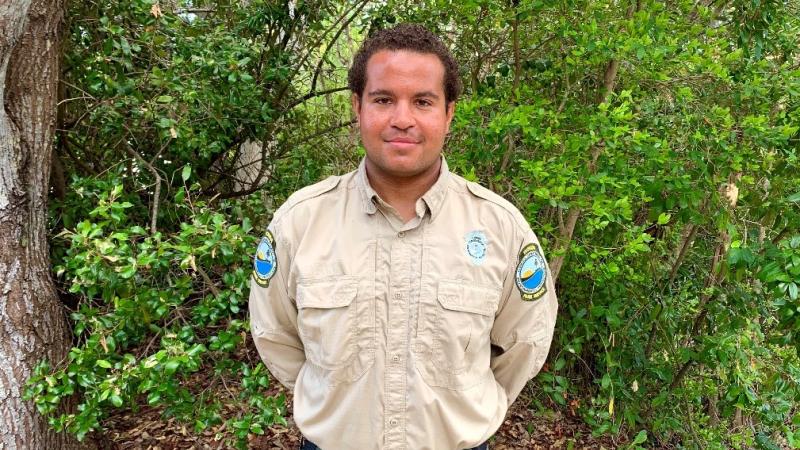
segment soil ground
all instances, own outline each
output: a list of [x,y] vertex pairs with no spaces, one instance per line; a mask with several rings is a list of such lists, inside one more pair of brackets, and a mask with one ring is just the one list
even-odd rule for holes
[[[135,413],[128,410],[120,410],[104,421],[105,433],[99,444],[100,448],[111,450],[134,449],[157,450],[191,449],[198,450],[232,448],[224,441],[232,436],[223,426],[212,427],[196,435],[189,425],[170,419],[163,419],[160,409],[144,407]],[[497,450],[581,449],[613,449],[619,446],[608,437],[593,437],[588,426],[578,418],[557,412],[546,414],[537,414],[526,406],[529,402],[522,395],[508,413],[502,426],[490,441],[490,449]],[[300,433],[289,418],[289,426],[272,426],[261,436],[251,435],[248,448],[262,450],[294,450],[299,448]],[[291,417],[291,395],[276,383],[270,393],[287,395],[287,416]]]
[[[131,449],[154,450],[217,450],[234,448],[229,442],[235,441],[233,431],[225,429],[225,425],[212,426],[199,433],[194,432],[192,425],[172,418],[164,418],[163,409],[143,405],[135,411],[124,408],[116,410],[102,422],[104,432],[93,435],[98,448],[104,450],[127,450]],[[489,442],[491,450],[590,449],[615,449],[621,446],[607,436],[593,437],[590,428],[568,409],[542,414],[529,408],[532,393],[526,388],[506,415],[505,421]],[[282,394],[286,396],[288,426],[274,425],[266,430],[264,435],[249,435],[248,448],[254,450],[295,450],[299,448],[301,434],[292,421],[292,395],[274,379],[265,394],[275,396]],[[196,394],[202,391],[219,399],[226,405],[220,415],[224,417],[233,417],[237,416],[238,380],[233,377],[214,377],[212,368],[206,367],[193,374],[183,386]],[[247,362],[252,365],[260,360],[249,335],[248,342],[233,355],[234,359]]]

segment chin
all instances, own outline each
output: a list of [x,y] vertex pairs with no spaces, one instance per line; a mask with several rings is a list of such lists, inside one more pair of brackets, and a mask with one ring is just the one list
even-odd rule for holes
[[422,172],[417,166],[409,165],[393,164],[385,167],[385,171],[391,175],[398,177],[409,177],[414,176]]
[[417,172],[422,164],[418,156],[409,153],[387,152],[382,159],[382,165],[384,169],[389,172]]

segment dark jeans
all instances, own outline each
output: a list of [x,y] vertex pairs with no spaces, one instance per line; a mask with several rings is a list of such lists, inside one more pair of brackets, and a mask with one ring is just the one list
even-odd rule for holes
[[[301,439],[300,450],[321,450],[318,446],[303,437]],[[467,450],[487,450],[489,449],[488,445],[488,441],[480,445]]]

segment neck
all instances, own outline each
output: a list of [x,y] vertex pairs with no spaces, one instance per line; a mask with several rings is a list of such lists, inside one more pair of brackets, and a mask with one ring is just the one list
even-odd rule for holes
[[437,182],[441,168],[441,158],[433,166],[424,172],[412,177],[394,177],[381,171],[371,163],[369,159],[366,160],[366,172],[370,185],[383,200],[398,211],[405,221],[414,218],[416,201],[430,189]]

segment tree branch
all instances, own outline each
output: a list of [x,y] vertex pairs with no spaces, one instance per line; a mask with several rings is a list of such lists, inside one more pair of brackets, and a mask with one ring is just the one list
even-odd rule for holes
[[[562,254],[555,257],[551,264],[551,270],[554,282],[556,282],[564,263],[574,232],[574,230],[582,210],[575,205],[569,210],[564,231],[560,237]],[[619,60],[615,58],[610,60],[604,72],[604,80],[603,89],[597,98],[600,105],[606,101],[615,88],[619,65]],[[590,155],[590,160],[587,164],[588,172],[590,176],[595,174],[597,169],[597,161],[600,155],[602,147],[602,140],[592,147]],[[626,20],[631,19],[640,6],[638,0],[632,0],[626,12]]]
[[305,95],[299,98],[292,101],[281,113],[281,115],[285,114],[286,112],[312,98],[346,90],[348,89],[348,86],[339,87],[316,92],[313,90]]
[[[235,167],[236,170],[253,164],[260,163],[259,175],[250,184],[250,188],[242,190],[225,193],[220,194],[218,198],[222,199],[245,196],[253,193],[263,187],[262,181],[266,166],[265,162],[266,158],[265,152],[262,151],[262,158],[251,162],[244,165]],[[302,138],[298,141],[290,144],[286,143],[279,145],[280,148],[285,149],[304,144],[312,140],[331,132],[354,124],[357,120],[353,119],[352,120],[335,124],[313,133]],[[225,177],[231,177],[231,175],[226,173],[221,175],[220,178]],[[278,152],[275,156],[279,156],[282,152]],[[262,144],[262,150],[267,146]],[[228,172],[235,172],[234,169]]]
[[[334,29],[341,21],[351,13],[352,8],[347,10],[327,29],[323,33],[312,45],[308,47],[308,51],[304,55],[296,66],[296,70],[291,74],[289,75],[273,98],[273,105],[279,105],[282,99],[291,85],[294,78],[303,66],[310,56],[315,48],[317,48],[330,31]],[[363,0],[362,2],[353,6],[354,8],[358,8],[359,12],[368,1],[369,0]],[[287,32],[285,36],[287,37],[291,34]],[[291,108],[287,108],[283,110],[286,111]]]
[[328,53],[340,36],[341,34],[358,15],[358,14],[368,2],[366,1],[362,1],[359,5],[354,13],[342,25],[326,47],[319,60],[312,79],[310,93],[315,92],[317,80],[323,64]]
[[159,205],[160,187],[162,179],[155,168],[137,152],[123,139],[124,147],[128,153],[139,161],[149,170],[156,180],[154,189],[153,200],[153,204],[151,212],[151,221],[150,228],[151,234],[155,234],[157,230],[157,217]]
[[[512,23],[513,60],[514,68],[512,91],[512,102],[516,108],[518,104],[519,96],[519,87],[521,71],[520,56],[519,29],[519,15],[517,9],[519,5],[519,0],[512,0],[512,5],[514,9],[514,19]],[[501,162],[500,173],[505,172],[510,162],[516,146],[515,133],[509,132],[507,136],[508,141],[506,149]]]

